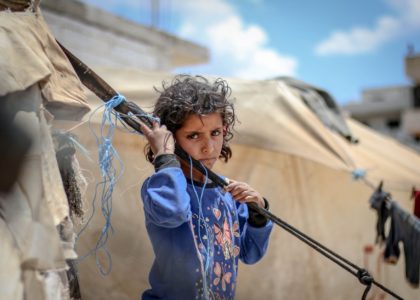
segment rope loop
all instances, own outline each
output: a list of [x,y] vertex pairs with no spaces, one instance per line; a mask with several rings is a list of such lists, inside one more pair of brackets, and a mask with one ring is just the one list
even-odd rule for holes
[[357,273],[357,277],[358,279],[361,284],[366,285],[362,298],[362,300],[365,300],[373,282],[374,281],[372,276],[371,276],[367,270],[363,269],[359,269]]

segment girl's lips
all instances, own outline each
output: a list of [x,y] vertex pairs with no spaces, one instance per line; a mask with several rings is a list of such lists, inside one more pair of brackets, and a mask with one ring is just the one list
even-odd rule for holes
[[210,164],[215,162],[216,160],[216,158],[210,158],[206,159],[200,159],[199,161],[204,164]]

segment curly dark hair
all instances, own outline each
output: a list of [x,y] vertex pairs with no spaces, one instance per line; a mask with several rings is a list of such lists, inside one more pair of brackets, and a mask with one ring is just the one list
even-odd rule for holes
[[[162,82],[162,90],[155,89],[160,95],[155,104],[153,114],[160,119],[161,125],[166,125],[167,129],[174,134],[183,124],[187,117],[193,114],[204,115],[216,112],[220,113],[222,117],[223,125],[226,126],[220,158],[227,162],[232,155],[232,151],[228,143],[233,137],[233,129],[236,119],[233,103],[228,99],[231,95],[231,89],[226,81],[220,78],[216,79],[212,84],[206,77],[181,74],[176,76],[169,86],[166,82]],[[148,143],[145,148],[145,154],[148,161],[153,162],[154,155]]]

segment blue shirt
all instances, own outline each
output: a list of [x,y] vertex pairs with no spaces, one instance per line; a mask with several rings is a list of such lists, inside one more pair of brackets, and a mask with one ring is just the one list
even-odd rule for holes
[[144,206],[146,226],[155,254],[155,259],[149,275],[149,281],[152,288],[143,292],[142,299],[228,299],[233,299],[235,294],[238,258],[247,264],[255,263],[265,254],[268,244],[269,236],[273,226],[271,220],[262,228],[254,228],[247,223],[248,209],[246,205],[235,201],[229,193],[225,192],[219,187],[210,184],[205,187],[187,180],[179,167],[167,167],[159,170],[144,182],[141,191]]

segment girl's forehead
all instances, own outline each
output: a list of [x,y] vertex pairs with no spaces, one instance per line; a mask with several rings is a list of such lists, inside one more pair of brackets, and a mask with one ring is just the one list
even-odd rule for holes
[[221,113],[217,112],[213,112],[213,113],[202,115],[197,114],[193,114],[187,117],[183,123],[181,129],[188,130],[197,130],[201,128],[212,127],[210,128],[222,126],[223,122]]

